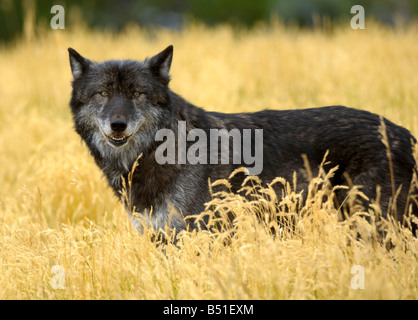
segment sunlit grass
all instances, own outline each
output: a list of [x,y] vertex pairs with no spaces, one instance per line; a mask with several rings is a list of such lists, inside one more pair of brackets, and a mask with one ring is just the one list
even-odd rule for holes
[[[181,233],[178,245],[156,246],[149,233],[137,234],[129,222],[124,209],[110,190],[80,139],[73,130],[69,106],[71,77],[67,47],[73,47],[83,55],[94,60],[127,58],[140,59],[156,54],[170,44],[174,45],[171,88],[193,103],[206,109],[227,112],[255,111],[266,108],[285,109],[341,104],[376,112],[405,127],[418,137],[416,105],[418,100],[418,25],[393,30],[368,22],[366,30],[353,30],[347,25],[338,26],[332,32],[304,31],[284,27],[277,23],[269,27],[261,26],[251,31],[237,30],[227,26],[211,28],[193,24],[182,31],[145,30],[133,25],[120,34],[87,30],[81,27],[69,26],[64,30],[43,30],[0,50],[0,121],[0,179],[3,191],[0,196],[0,299],[335,299],[418,299],[418,241],[394,223],[387,223],[388,234],[395,247],[389,251],[373,237],[374,228],[356,215],[344,223],[338,221],[338,214],[329,201],[323,201],[323,190],[303,209],[304,217],[295,216],[294,231],[276,226],[277,235],[272,236],[268,219],[267,227],[257,222],[253,204],[232,195],[222,200],[215,199],[211,207],[225,208],[237,216],[233,230],[216,233]],[[365,289],[353,290],[350,285],[353,265],[362,265],[365,271]],[[55,275],[50,268],[59,264],[65,272],[64,289],[55,289],[50,285]],[[285,200],[290,208],[297,198],[290,180]],[[264,213],[286,214],[269,203],[265,203]],[[358,231],[363,237],[356,241]]]

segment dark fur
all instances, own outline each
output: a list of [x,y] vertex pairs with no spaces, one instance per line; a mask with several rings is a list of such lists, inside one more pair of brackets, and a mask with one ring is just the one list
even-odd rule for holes
[[[74,77],[71,105],[76,130],[86,143],[97,164],[103,171],[117,196],[122,186],[120,177],[127,177],[136,157],[143,153],[133,177],[131,206],[141,213],[153,208],[153,227],[161,227],[167,221],[171,203],[184,217],[204,211],[204,203],[210,200],[208,177],[212,181],[228,177],[233,170],[241,166],[232,164],[226,165],[158,165],[155,159],[155,151],[158,145],[154,138],[157,129],[168,128],[177,131],[177,121],[186,121],[188,131],[194,128],[200,128],[208,132],[211,128],[263,129],[263,171],[259,176],[265,184],[279,175],[291,182],[294,171],[298,176],[298,189],[306,191],[308,184],[307,177],[301,173],[305,166],[301,154],[306,154],[312,169],[317,171],[327,151],[328,169],[339,166],[332,180],[333,185],[347,184],[346,176],[350,176],[353,184],[362,186],[361,191],[371,199],[375,199],[377,184],[381,187],[381,204],[386,213],[392,193],[389,165],[385,149],[378,131],[380,124],[380,117],[369,112],[337,106],[300,110],[277,111],[267,110],[254,113],[228,114],[208,112],[189,103],[168,88],[172,51],[171,46],[154,57],[141,62],[128,60],[94,63],[82,57],[74,49],[69,49],[71,65]],[[397,202],[398,220],[402,219],[415,164],[411,151],[411,144],[417,142],[409,131],[384,119],[390,143],[396,188],[403,186]],[[110,148],[109,154],[97,147],[99,138],[96,117],[108,122],[114,116],[124,117],[130,121],[142,123],[135,134],[141,137],[129,157],[122,152],[113,154],[110,145],[103,144],[103,148]],[[185,229],[188,225],[176,217],[170,224],[178,230]],[[237,191],[242,177],[233,181],[233,189]],[[105,99],[97,94],[103,90],[109,91],[109,96]],[[131,97],[136,90],[142,93],[139,99]],[[339,194],[339,202],[343,201],[345,194]],[[191,227],[195,227],[192,220],[188,220]],[[95,109],[101,108],[100,114],[96,113]]]

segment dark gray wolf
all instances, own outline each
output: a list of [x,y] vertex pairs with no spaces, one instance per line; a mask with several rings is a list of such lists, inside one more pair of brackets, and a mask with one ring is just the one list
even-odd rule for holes
[[[382,118],[372,113],[340,106],[334,106],[301,110],[274,111],[270,110],[252,113],[226,114],[206,111],[191,104],[169,89],[170,71],[174,47],[170,46],[162,52],[144,61],[114,60],[94,62],[83,57],[73,49],[69,48],[73,90],[70,104],[77,133],[82,137],[117,196],[122,187],[122,176],[127,182],[129,173],[138,156],[142,154],[132,178],[130,203],[124,202],[127,207],[143,214],[143,218],[155,228],[162,228],[168,223],[178,231],[190,228],[205,228],[204,224],[197,225],[195,220],[186,218],[204,211],[204,204],[211,199],[208,182],[228,177],[231,172],[244,164],[232,160],[227,163],[158,163],[156,157],[158,148],[163,142],[156,139],[157,132],[161,129],[168,129],[178,135],[178,123],[183,122],[187,132],[197,129],[207,133],[212,129],[237,129],[241,134],[246,129],[263,129],[262,149],[263,169],[258,175],[265,184],[279,176],[291,181],[295,171],[298,177],[298,188],[307,191],[308,179],[301,172],[305,167],[302,155],[306,155],[313,171],[317,170],[327,152],[328,168],[339,167],[330,182],[334,185],[358,185],[369,199],[376,199],[376,187],[380,186],[380,204],[386,214],[393,191],[401,187],[397,200],[397,218],[401,221],[408,205],[417,214],[416,202],[407,200],[415,166],[411,145],[417,142],[409,131],[385,119],[384,121],[389,142],[394,179],[392,183],[388,158],[379,133]],[[245,174],[236,176],[231,183],[233,191],[237,191]],[[181,214],[169,217],[172,207]],[[341,193],[338,200],[342,203],[346,194]],[[256,142],[252,135],[252,153]],[[189,148],[192,141],[186,141]]]

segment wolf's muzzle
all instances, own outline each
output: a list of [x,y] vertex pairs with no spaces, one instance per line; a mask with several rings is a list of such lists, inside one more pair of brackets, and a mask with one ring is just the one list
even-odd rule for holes
[[124,133],[127,128],[127,122],[125,118],[123,117],[113,117],[110,121],[110,129],[112,130],[112,134],[108,135],[102,130],[101,129],[102,133],[108,142],[109,143],[114,146],[117,147],[121,146],[127,143],[130,137],[130,136],[124,134]]

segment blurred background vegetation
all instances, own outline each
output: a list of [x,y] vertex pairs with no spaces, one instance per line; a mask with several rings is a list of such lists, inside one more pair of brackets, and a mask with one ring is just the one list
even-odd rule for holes
[[389,25],[394,25],[400,22],[407,23],[418,17],[418,0],[255,0],[126,0],[122,1],[102,0],[83,1],[79,0],[0,0],[0,42],[9,42],[24,33],[25,23],[29,22],[33,25],[49,27],[49,23],[53,15],[50,11],[52,6],[58,4],[65,8],[66,28],[70,28],[72,23],[78,23],[82,20],[89,27],[115,31],[123,29],[127,23],[136,23],[143,26],[162,26],[172,29],[180,29],[190,21],[198,21],[210,25],[221,23],[228,23],[240,26],[250,27],[260,22],[268,22],[273,18],[277,18],[286,23],[308,28],[314,27],[317,22],[325,19],[329,21],[343,21],[351,19],[350,9],[353,5],[360,4],[365,8],[366,17],[372,17],[376,20]]

